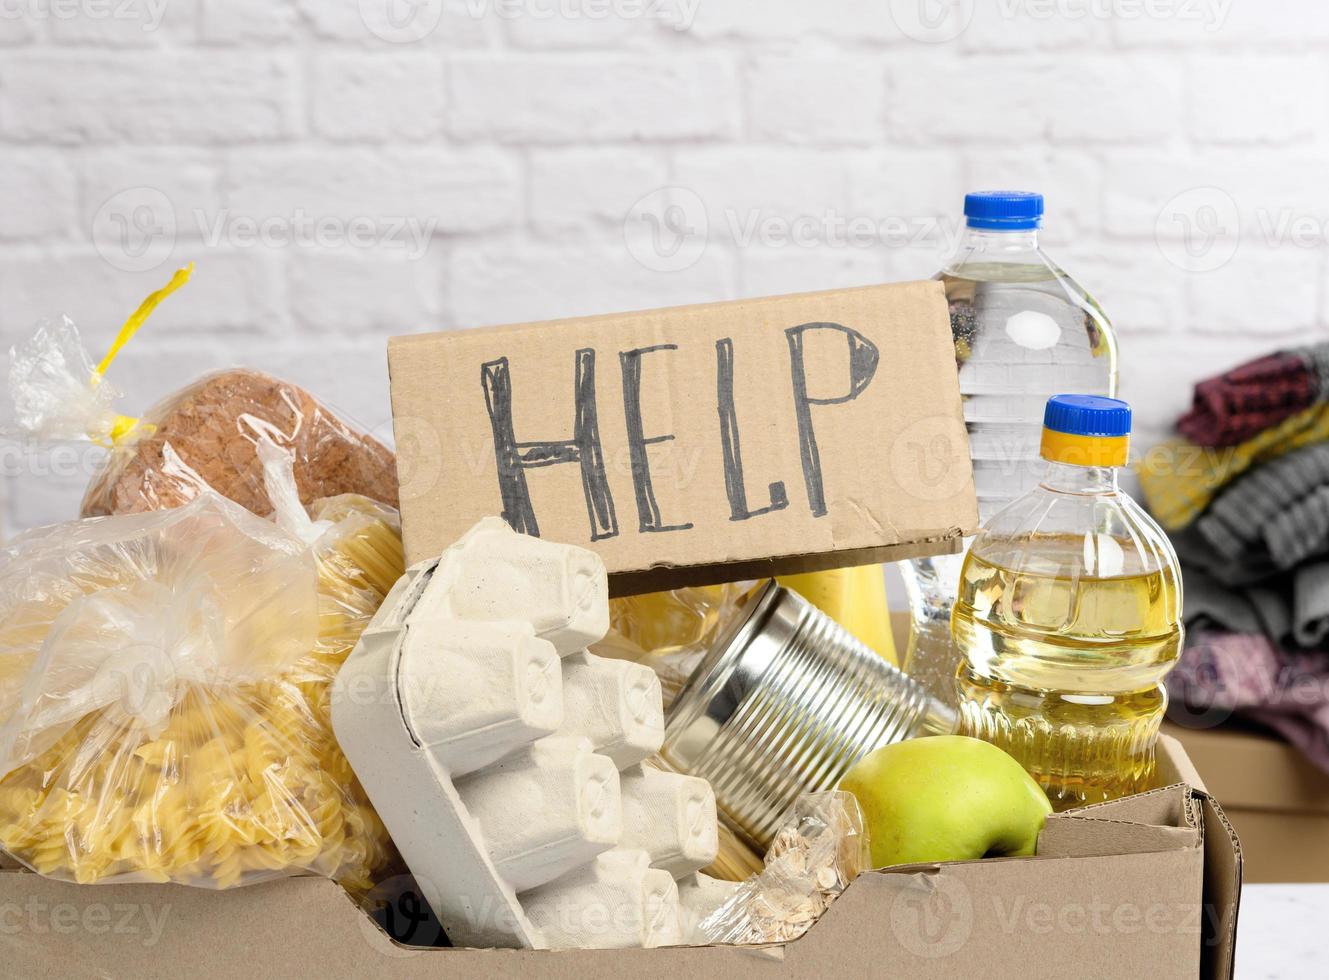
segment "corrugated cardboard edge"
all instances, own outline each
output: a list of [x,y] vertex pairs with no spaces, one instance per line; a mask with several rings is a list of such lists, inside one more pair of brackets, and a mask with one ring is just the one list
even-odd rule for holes
[[1159,767],[1191,787],[1199,809],[1204,836],[1205,912],[1205,940],[1202,949],[1203,977],[1232,978],[1235,967],[1235,953],[1243,873],[1243,851],[1238,835],[1215,797],[1210,794],[1181,742],[1168,734],[1159,737]]
[[[1219,803],[1209,793],[1180,741],[1164,733],[1158,739],[1158,776],[1188,789],[1185,799],[1189,821],[1201,831],[1204,854],[1204,909],[1202,955],[1202,977],[1231,978],[1235,967],[1235,950],[1243,872],[1242,848],[1238,836]],[[1072,812],[1092,818],[1105,813],[1139,812],[1156,801],[1162,801],[1173,787],[1164,787],[1146,793]]]
[[1205,942],[1202,948],[1202,975],[1207,977],[1230,978],[1234,975],[1237,931],[1242,883],[1242,850],[1238,836],[1217,802],[1207,794],[1196,792],[1203,806],[1205,834]]
[[[790,560],[796,559],[800,569],[809,572],[899,561],[941,554],[955,554],[961,552],[964,537],[971,532],[959,527],[949,529],[945,535],[912,539],[904,543],[879,547],[813,554],[790,554],[760,560],[691,567],[686,570],[659,566],[636,572],[618,572],[610,576],[610,594],[613,598],[656,591],[664,584],[670,587],[691,587],[770,578],[783,573]],[[662,583],[661,578],[667,574],[667,583]]]

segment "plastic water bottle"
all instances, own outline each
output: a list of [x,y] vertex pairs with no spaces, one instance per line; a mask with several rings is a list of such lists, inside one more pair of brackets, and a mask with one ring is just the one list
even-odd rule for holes
[[[965,199],[966,233],[956,252],[936,278],[945,284],[982,522],[1038,483],[1043,465],[1039,457],[1042,411],[1048,397],[1071,390],[1111,397],[1117,390],[1117,346],[1110,323],[1091,296],[1042,251],[1037,238],[1045,205],[1041,194],[1013,191],[969,193]],[[954,705],[954,676],[961,656],[951,641],[950,621],[962,560],[958,554],[901,563],[913,624],[904,667],[935,696]]]
[[1046,469],[1040,484],[986,522],[966,555],[951,623],[954,641],[965,657],[956,677],[961,732],[996,744],[1021,762],[1043,787],[1058,810],[1115,798],[1149,788],[1154,771],[1155,743],[1168,699],[1161,682],[1180,654],[1183,640],[1181,575],[1167,534],[1118,486],[1116,468],[1126,465],[1131,413],[1125,402],[1096,396],[1058,395],[1047,402],[1041,444]]

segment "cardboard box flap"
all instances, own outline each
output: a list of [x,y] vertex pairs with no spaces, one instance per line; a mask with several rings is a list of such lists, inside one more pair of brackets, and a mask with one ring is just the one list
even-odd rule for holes
[[1214,720],[1199,715],[1177,717],[1163,729],[1177,736],[1197,768],[1205,775],[1212,797],[1222,801],[1222,810],[1241,838],[1242,879],[1249,882],[1318,883],[1329,881],[1329,774],[1315,766],[1296,747],[1252,726],[1229,721],[1217,728],[1182,727],[1178,721],[1187,725],[1212,724]]
[[388,346],[407,563],[434,557],[483,516],[500,515],[519,531],[592,548],[604,558],[616,594],[953,552],[978,521],[947,303],[941,283],[928,281],[396,338]]
[[1201,834],[1198,828],[1188,827],[1159,826],[1118,820],[1097,819],[1088,817],[1058,819],[1055,814],[1048,822],[1038,840],[1039,857],[1082,857],[1129,853],[1146,853],[1200,846]]
[[1174,724],[1164,728],[1177,732],[1196,767],[1208,773],[1213,793],[1229,812],[1246,809],[1329,815],[1329,775],[1309,761],[1303,753],[1291,745],[1268,734],[1233,728],[1202,730],[1182,729]]
[[1104,820],[1117,820],[1163,827],[1183,827],[1196,828],[1200,826],[1200,819],[1195,811],[1193,796],[1188,786],[1177,784],[1114,800],[1068,811],[1064,816],[1082,816]]
[[1091,856],[1119,853],[1145,853],[1182,848],[1199,847],[1202,841],[1202,827],[1193,807],[1191,789],[1183,785],[1174,785],[1118,800],[1050,815],[1039,838],[1037,852],[1040,857]]
[[1234,975],[1236,936],[1242,881],[1242,848],[1236,833],[1218,803],[1206,794],[1198,794],[1205,830],[1204,864],[1205,874],[1205,928],[1202,952],[1203,976],[1229,979]]
[[1181,783],[1206,793],[1210,792],[1193,762],[1178,739],[1166,734],[1160,734],[1156,749],[1156,781],[1158,785],[1167,785]]

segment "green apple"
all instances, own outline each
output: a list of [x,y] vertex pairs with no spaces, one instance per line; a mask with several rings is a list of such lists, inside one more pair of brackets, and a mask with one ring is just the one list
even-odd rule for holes
[[871,855],[874,867],[973,859],[989,856],[1033,856],[1038,836],[1052,807],[1045,793],[1014,758],[992,744],[966,736],[946,735],[919,738],[882,747],[862,758],[843,778],[838,788],[852,793],[859,801],[870,837]]

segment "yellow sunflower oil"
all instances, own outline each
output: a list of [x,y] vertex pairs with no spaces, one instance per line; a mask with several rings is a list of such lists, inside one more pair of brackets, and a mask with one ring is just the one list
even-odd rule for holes
[[1124,464],[1130,409],[1117,400],[1087,396],[1057,396],[1049,401],[1043,451],[1049,467],[1041,485],[994,516],[976,538],[963,564],[959,594],[951,619],[952,637],[964,655],[956,677],[961,732],[995,743],[1020,761],[1045,790],[1058,810],[1134,794],[1152,785],[1155,743],[1167,702],[1162,680],[1179,655],[1182,643],[1180,572],[1165,533],[1117,486],[1115,468]]

